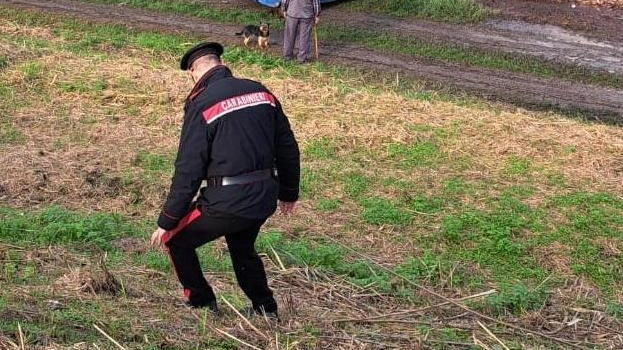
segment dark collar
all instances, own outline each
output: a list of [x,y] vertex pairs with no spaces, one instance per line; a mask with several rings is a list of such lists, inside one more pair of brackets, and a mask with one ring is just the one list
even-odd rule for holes
[[189,94],[186,100],[187,102],[191,101],[200,93],[206,89],[208,85],[218,80],[229,77],[233,77],[231,70],[227,66],[223,65],[217,65],[209,70],[198,80]]

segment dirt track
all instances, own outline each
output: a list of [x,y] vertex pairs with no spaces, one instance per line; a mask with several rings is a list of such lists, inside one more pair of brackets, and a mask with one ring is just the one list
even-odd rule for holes
[[351,25],[371,26],[376,29],[384,29],[407,37],[412,36],[431,42],[445,43],[493,51],[500,51],[513,54],[534,56],[559,63],[582,66],[591,69],[597,69],[619,74],[623,74],[623,45],[619,43],[593,39],[571,31],[552,25],[533,24],[514,20],[492,20],[479,25],[465,26],[426,21],[398,21],[391,19],[371,16],[362,18],[354,18],[349,21]]
[[[516,103],[524,106],[555,107],[567,110],[581,110],[590,112],[595,118],[613,120],[623,124],[623,91],[562,81],[539,78],[527,75],[434,62],[415,60],[411,57],[383,53],[353,45],[349,46],[325,44],[319,51],[324,61],[361,67],[402,74],[469,91],[478,95],[493,99]],[[576,34],[552,27],[564,40],[554,40],[541,32],[541,27],[512,26],[514,22],[498,21],[482,25],[461,27],[436,23],[408,21],[393,21],[386,24],[407,32],[427,33],[437,39],[481,47],[488,45],[492,48],[513,52],[522,51],[563,62],[570,61],[593,67],[623,72],[623,49],[611,43],[584,38]],[[95,5],[63,0],[38,1],[32,0],[9,0],[0,2],[4,5],[37,9],[77,16],[99,22],[123,23],[136,27],[209,34],[209,38],[239,44],[238,40],[232,34],[239,26],[218,24],[196,19],[139,10],[118,6]],[[274,47],[279,47],[281,35],[274,35]]]

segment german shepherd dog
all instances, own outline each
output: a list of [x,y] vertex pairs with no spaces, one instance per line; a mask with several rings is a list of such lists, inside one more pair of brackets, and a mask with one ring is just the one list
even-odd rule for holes
[[249,42],[253,37],[257,38],[257,44],[259,48],[263,49],[267,49],[269,45],[269,25],[265,23],[261,23],[259,26],[253,25],[248,25],[243,28],[241,32],[234,33],[238,36],[242,35],[244,38],[244,43],[247,47]]

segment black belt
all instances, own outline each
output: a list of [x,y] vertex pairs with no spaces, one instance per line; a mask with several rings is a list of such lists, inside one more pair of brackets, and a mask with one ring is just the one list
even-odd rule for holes
[[251,172],[234,176],[222,176],[210,177],[206,179],[207,183],[207,187],[213,187],[235,185],[239,185],[252,183],[266,180],[274,178],[274,173],[273,169],[265,169]]

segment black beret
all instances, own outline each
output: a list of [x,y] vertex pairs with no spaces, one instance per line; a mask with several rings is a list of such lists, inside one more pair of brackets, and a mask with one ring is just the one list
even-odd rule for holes
[[214,42],[202,42],[189,49],[183,56],[181,60],[180,65],[181,70],[187,70],[197,58],[206,55],[215,55],[219,57],[223,54],[224,49],[222,45],[218,43]]

